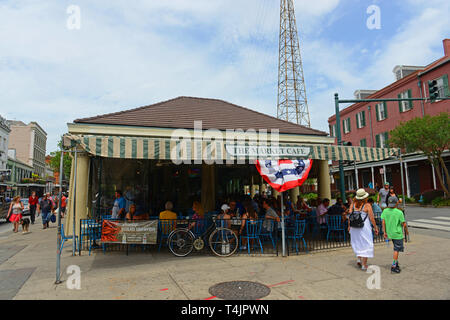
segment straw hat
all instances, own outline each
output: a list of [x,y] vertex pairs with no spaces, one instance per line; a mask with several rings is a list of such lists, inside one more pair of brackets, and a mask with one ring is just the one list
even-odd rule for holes
[[369,197],[369,194],[363,189],[359,189],[358,191],[357,189],[356,195],[356,199],[359,200],[363,200]]

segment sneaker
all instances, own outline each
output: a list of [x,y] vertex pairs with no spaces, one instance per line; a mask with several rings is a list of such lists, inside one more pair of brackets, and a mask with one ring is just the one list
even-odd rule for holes
[[367,271],[368,267],[366,266],[361,266],[361,270],[363,271]]
[[400,273],[401,271],[398,265],[398,264],[394,266],[391,266],[391,273]]

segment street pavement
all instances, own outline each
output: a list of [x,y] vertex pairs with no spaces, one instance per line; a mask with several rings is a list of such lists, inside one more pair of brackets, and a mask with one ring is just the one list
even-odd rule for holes
[[[132,251],[128,256],[123,252],[108,252],[96,251],[90,256],[84,250],[81,256],[72,256],[71,242],[64,248],[61,258],[61,284],[56,285],[56,224],[44,231],[38,220],[29,234],[15,233],[6,230],[0,238],[0,299],[28,300],[33,299],[78,299],[138,300],[142,299],[159,300],[218,300],[208,291],[211,286],[228,281],[253,281],[270,287],[270,294],[262,299],[279,300],[320,300],[353,299],[358,300],[450,299],[450,249],[450,239],[434,235],[438,231],[411,228],[411,242],[407,243],[405,253],[400,254],[401,274],[390,274],[392,259],[392,244],[376,244],[374,257],[368,264],[380,267],[380,289],[368,289],[367,282],[372,274],[363,272],[356,267],[354,255],[351,248],[347,248],[287,257],[238,255],[227,258],[221,258],[206,254],[193,254],[184,258],[175,257],[165,250],[160,252],[154,247],[150,252]],[[68,289],[70,273],[65,272],[70,265],[78,265],[81,271],[81,290]],[[439,212],[434,216],[446,216]]]
[[406,207],[406,218],[410,229],[414,228],[416,233],[433,235],[439,237],[446,238],[450,238],[450,208],[437,208],[429,207],[413,206],[411,205]]

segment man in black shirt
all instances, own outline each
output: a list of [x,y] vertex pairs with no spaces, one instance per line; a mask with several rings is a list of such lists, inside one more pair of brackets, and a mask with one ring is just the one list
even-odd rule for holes
[[346,207],[345,207],[341,198],[337,198],[337,202],[332,206],[328,209],[328,215],[343,215],[346,210]]

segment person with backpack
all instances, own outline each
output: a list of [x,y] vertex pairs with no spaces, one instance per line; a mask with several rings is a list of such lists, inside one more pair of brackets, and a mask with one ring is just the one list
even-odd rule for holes
[[53,202],[52,201],[49,197],[49,193],[45,193],[47,194],[44,194],[44,198],[40,201],[38,209],[41,214],[42,217],[43,229],[45,229],[49,228],[49,222],[52,214],[54,210]]
[[349,211],[350,213],[348,218],[349,224],[349,229],[351,240],[351,245],[353,250],[357,257],[357,265],[364,271],[366,271],[368,267],[367,262],[369,258],[373,258],[374,254],[374,248],[372,228],[377,236],[379,231],[375,221],[372,206],[368,204],[368,200],[369,194],[363,189],[358,189],[355,199]]
[[404,236],[403,230],[408,235],[408,230],[404,215],[402,211],[396,208],[398,200],[397,197],[388,197],[388,208],[384,209],[381,215],[383,232],[384,232],[384,238],[392,240],[394,248],[393,261],[391,268],[391,273],[400,273],[401,271],[398,262],[399,252],[404,252],[404,246],[403,242]]

